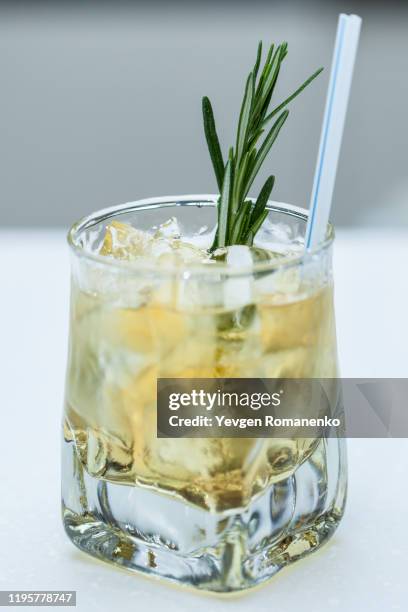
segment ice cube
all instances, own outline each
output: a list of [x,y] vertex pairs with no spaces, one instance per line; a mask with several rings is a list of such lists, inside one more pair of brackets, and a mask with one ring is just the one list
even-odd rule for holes
[[272,250],[278,253],[289,255],[296,255],[302,252],[304,248],[304,237],[298,228],[284,223],[274,222],[267,218],[262,225],[255,239],[255,245],[263,248]]
[[207,253],[204,249],[181,238],[181,230],[178,221],[175,217],[171,217],[170,219],[160,225],[156,231],[150,244],[149,255],[159,259],[160,263],[172,265],[185,263],[205,261],[208,257]]
[[179,239],[181,236],[181,232],[178,221],[175,217],[172,217],[160,225],[154,235],[154,238]]
[[180,239],[180,230],[177,218],[173,217],[159,226],[154,235],[133,227],[129,224],[113,221],[107,226],[105,236],[100,251],[101,255],[110,256],[118,259],[127,260],[143,257],[147,259],[153,259],[161,264],[169,263],[170,265],[204,261],[208,259],[206,250],[195,245]]
[[173,239],[169,240],[160,238],[153,238],[149,246],[148,255],[159,260],[160,264],[166,264],[173,265],[196,262],[202,262],[208,259],[207,253],[201,249],[193,245],[178,239]]
[[253,279],[250,270],[253,265],[253,260],[250,247],[243,245],[232,245],[227,248],[226,259],[227,266],[233,270],[238,269],[246,270],[247,274],[240,277],[231,277],[226,280],[224,291],[224,304],[227,309],[236,309],[241,308],[251,303],[253,296]]
[[100,251],[101,255],[113,257],[117,259],[130,260],[137,256],[145,255],[149,248],[152,238],[148,233],[133,227],[129,224],[116,221],[112,221],[106,228],[105,236]]

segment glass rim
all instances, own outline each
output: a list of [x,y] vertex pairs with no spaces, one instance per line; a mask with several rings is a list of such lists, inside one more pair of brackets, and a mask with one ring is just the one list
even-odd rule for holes
[[[218,263],[213,265],[203,262],[191,262],[160,265],[153,261],[139,260],[129,261],[112,258],[88,251],[78,243],[78,239],[82,232],[106,220],[128,212],[170,207],[185,206],[216,207],[219,194],[192,194],[194,195],[166,196],[147,198],[103,208],[81,218],[70,227],[67,236],[67,242],[72,252],[77,256],[98,264],[124,272],[131,275],[143,272],[170,275],[184,275],[188,273],[201,274],[206,276],[220,273],[230,276],[242,276],[259,272],[275,271],[300,266],[309,260],[326,252],[331,246],[334,240],[335,234],[333,225],[329,222],[327,228],[325,240],[312,250],[298,254],[285,256],[277,260],[263,261],[240,268],[232,268],[226,264]],[[307,222],[309,214],[309,210],[293,205],[271,200],[267,204],[267,210],[283,213]],[[254,202],[256,198],[246,198]]]

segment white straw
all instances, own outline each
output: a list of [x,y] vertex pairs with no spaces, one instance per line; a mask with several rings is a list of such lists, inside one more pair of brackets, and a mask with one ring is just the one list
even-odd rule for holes
[[344,125],[361,25],[361,18],[355,15],[340,14],[339,18],[335,45],[320,141],[319,150],[314,178],[305,243],[307,250],[313,250],[324,240],[329,217],[343,132]]

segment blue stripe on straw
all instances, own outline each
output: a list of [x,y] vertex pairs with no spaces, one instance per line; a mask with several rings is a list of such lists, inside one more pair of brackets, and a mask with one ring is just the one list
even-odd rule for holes
[[311,213],[310,229],[307,238],[307,243],[306,248],[309,249],[311,244],[312,232],[314,224],[317,207],[317,202],[321,178],[327,143],[329,128],[331,121],[335,90],[337,85],[337,78],[340,61],[341,51],[343,46],[345,26],[347,18],[345,15],[340,25],[339,42],[335,62],[333,81],[333,86],[330,94],[327,119],[324,131],[322,146],[322,153],[320,159],[316,183],[316,189],[314,195]]

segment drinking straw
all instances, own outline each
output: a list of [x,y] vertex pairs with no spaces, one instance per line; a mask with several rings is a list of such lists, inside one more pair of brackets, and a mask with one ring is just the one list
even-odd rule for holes
[[361,18],[355,15],[340,14],[338,22],[337,32],[323,122],[318,155],[313,185],[305,242],[307,252],[315,249],[325,238],[327,225],[329,218],[344,125],[361,25]]

